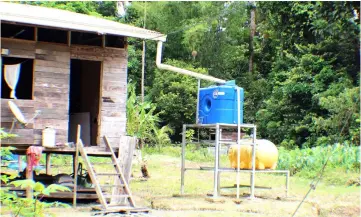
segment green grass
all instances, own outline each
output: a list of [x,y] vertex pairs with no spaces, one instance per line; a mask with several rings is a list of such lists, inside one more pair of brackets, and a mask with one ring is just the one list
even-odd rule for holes
[[[242,205],[235,205],[233,201],[236,192],[234,188],[226,188],[221,190],[222,195],[229,195],[224,197],[225,202],[221,204],[206,202],[207,193],[212,193],[213,187],[213,171],[187,171],[185,178],[185,196],[179,196],[180,188],[180,156],[172,156],[147,149],[143,154],[147,159],[149,172],[151,177],[146,181],[139,178],[141,174],[140,169],[140,165],[136,164],[133,167],[133,173],[134,177],[131,183],[131,188],[135,196],[136,194],[138,204],[151,207],[157,210],[154,214],[158,216],[290,216],[309,189],[310,179],[297,176],[290,177],[290,188],[289,197],[285,199],[285,180],[284,176],[268,174],[256,174],[256,185],[272,187],[270,190],[256,189],[256,201],[250,201],[245,197],[241,197]],[[323,180],[309,196],[301,208],[297,216],[359,216],[360,212],[358,206],[360,202],[359,187],[342,185],[331,185]],[[233,186],[236,181],[236,173],[222,173],[221,178],[221,187]],[[346,181],[348,177],[344,173],[344,171],[334,170],[326,170],[325,175],[330,173]],[[186,160],[186,167],[195,167],[208,162]],[[242,174],[240,183],[244,185],[249,185],[249,174]],[[177,154],[174,149],[167,147],[165,152],[173,155]],[[241,195],[248,194],[250,189],[241,187]],[[195,157],[190,154],[189,158],[202,159],[202,155]]]
[[[277,169],[284,170],[290,170],[292,176],[311,179],[317,176],[329,155],[330,155],[329,161],[325,169],[323,180],[329,184],[344,185],[346,184],[359,183],[360,160],[360,151],[359,147],[351,147],[353,146],[335,144],[334,146],[329,146],[301,149],[287,150],[281,147],[279,149],[279,159]],[[186,160],[205,164],[209,164],[214,161],[214,156],[205,148],[198,148],[194,145],[186,145]],[[147,147],[142,150],[145,155],[153,155],[158,154],[180,158],[181,156],[181,146],[167,146],[161,148]],[[221,165],[229,167],[228,155],[221,155]]]

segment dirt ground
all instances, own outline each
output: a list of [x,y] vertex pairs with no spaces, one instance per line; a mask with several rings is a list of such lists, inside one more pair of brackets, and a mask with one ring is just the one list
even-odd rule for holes
[[[168,217],[204,217],[213,216],[217,217],[230,216],[244,217],[253,216],[268,217],[291,216],[309,188],[310,180],[303,179],[295,177],[291,177],[290,182],[290,190],[287,198],[285,194],[285,177],[280,175],[273,175],[257,174],[256,179],[256,185],[273,188],[271,189],[256,189],[256,198],[252,200],[249,197],[249,188],[241,188],[240,194],[241,196],[239,205],[235,203],[236,196],[236,192],[235,188],[229,188],[235,184],[236,178],[235,173],[225,173],[221,175],[221,196],[219,200],[215,201],[209,200],[213,187],[213,172],[208,172],[192,171],[186,172],[185,181],[185,195],[179,195],[180,185],[180,159],[161,155],[149,155],[148,158],[148,167],[151,177],[146,181],[140,177],[140,165],[134,165],[131,187],[138,206],[151,208],[151,212],[147,216]],[[328,216],[333,217],[353,217],[360,216],[360,187],[337,186],[327,185],[321,182],[316,190],[310,194],[295,216],[314,217],[324,217]],[[86,217],[95,214],[90,212],[90,206],[78,208],[77,210],[71,210],[72,216]],[[241,184],[245,185],[249,185],[249,175],[244,173],[241,177]],[[213,166],[192,162],[186,162],[186,167]],[[70,217],[62,210],[55,213],[58,217]]]

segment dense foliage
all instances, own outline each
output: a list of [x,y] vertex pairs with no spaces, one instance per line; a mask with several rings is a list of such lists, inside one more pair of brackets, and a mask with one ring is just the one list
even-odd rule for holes
[[46,187],[42,183],[31,180],[30,179],[13,181],[8,183],[9,180],[7,176],[1,175],[1,181],[10,185],[24,189],[30,188],[33,189],[34,198],[23,198],[18,196],[16,192],[9,190],[9,187],[2,187],[0,190],[0,197],[1,205],[4,206],[5,205],[4,209],[10,211],[11,216],[18,217],[40,217],[55,216],[49,212],[48,208],[53,207],[64,207],[69,208],[70,206],[64,203],[56,202],[45,202],[41,201],[44,195],[49,195],[56,192],[63,191],[69,191],[71,190],[67,187],[55,184],[52,184]]
[[169,136],[169,134],[173,134],[173,130],[166,125],[160,127],[159,124],[160,120],[159,115],[160,114],[155,112],[156,108],[155,104],[148,101],[141,102],[141,100],[137,96],[135,92],[135,85],[132,83],[128,83],[128,98],[126,107],[127,109],[127,135],[138,137],[140,144],[139,144],[141,148],[145,144],[161,147],[161,146],[168,145],[171,143]]
[[[46,202],[42,201],[43,195],[51,195],[49,194],[61,191],[69,191],[71,190],[67,187],[55,184],[52,184],[46,187],[41,183],[29,179],[12,181],[19,175],[17,174],[9,175],[3,172],[0,177],[1,184],[9,185],[0,187],[0,205],[2,206],[3,212],[9,212],[10,216],[19,217],[31,217],[38,216],[36,217],[55,216],[47,210],[51,207],[71,207],[68,205],[63,203],[55,202]],[[33,189],[33,194],[34,198],[23,198],[19,196],[15,191],[10,191],[11,186],[18,187],[25,190],[25,189],[29,188]],[[0,155],[2,164],[7,162],[6,158],[7,159],[11,154],[11,150],[16,149],[12,147],[0,147]],[[16,135],[7,133],[0,129],[0,139],[15,137]]]
[[[142,27],[145,21],[146,28],[161,32],[168,35],[165,45],[163,59],[174,65],[195,69],[200,68],[202,72],[224,79],[235,79],[238,85],[245,89],[245,121],[257,124],[259,137],[268,139],[287,148],[304,147],[311,147],[345,141],[353,145],[359,145],[360,107],[359,73],[360,69],[359,35],[360,31],[360,5],[356,2],[256,2],[256,35],[250,41],[250,12],[253,7],[246,2],[131,2],[124,17],[117,17],[116,2],[36,2],[32,3],[94,15]],[[168,72],[157,70],[155,65],[156,42],[146,41],[146,92],[149,101],[153,102],[162,121],[160,125],[169,125],[175,130],[174,139],[179,140],[181,124],[194,122],[195,110],[196,80]],[[137,83],[136,92],[140,92],[141,53],[142,45],[140,40],[130,39],[128,48],[129,52],[129,78]],[[253,69],[249,71],[250,52],[254,52]]]
[[320,146],[312,148],[299,149],[297,148],[293,150],[285,150],[284,148],[280,148],[279,152],[278,169],[286,169],[290,170],[291,174],[295,174],[307,169],[307,172],[303,175],[308,175],[311,179],[314,174],[309,172],[316,172],[320,171],[322,167],[328,158],[328,168],[336,169],[336,168],[345,170],[346,171],[359,171],[360,167],[360,148],[344,145],[336,144],[332,146]]
[[[169,34],[163,56],[174,65],[195,68],[201,67],[206,69],[211,75],[225,79],[234,79],[246,90],[245,121],[256,123],[259,128],[259,137],[266,138],[287,148],[308,147],[347,141],[351,144],[359,145],[359,127],[360,123],[359,108],[359,37],[359,5],[351,2],[257,2],[256,8],[257,18],[257,29],[254,41],[254,71],[248,72],[249,46],[249,32],[250,6],[243,2],[153,2],[147,4],[147,27]],[[158,111],[164,111],[161,117],[165,124],[169,124],[176,130],[175,139],[179,139],[181,123],[192,123],[194,119],[196,86],[196,82],[170,72],[161,72],[154,69],[154,59],[155,45],[151,42],[147,42],[147,92],[156,105]],[[131,5],[129,12],[131,18],[129,22],[136,25],[141,25],[144,17],[144,3],[138,2]],[[135,42],[134,49],[142,49]],[[192,52],[196,51],[196,56],[192,57]],[[169,59],[178,59],[177,63]],[[140,72],[129,71],[136,74]]]

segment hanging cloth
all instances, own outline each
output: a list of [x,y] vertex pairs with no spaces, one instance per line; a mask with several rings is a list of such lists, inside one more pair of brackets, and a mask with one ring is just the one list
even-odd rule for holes
[[17,64],[13,65],[4,65],[4,77],[7,84],[10,88],[11,89],[10,98],[18,99],[16,97],[16,91],[15,93],[16,88],[19,78],[21,66],[21,64]]
[[27,149],[26,153],[30,158],[30,163],[29,161],[28,169],[31,170],[33,169],[33,167],[38,165],[41,158],[42,153],[43,149],[43,147],[35,146],[31,146]]

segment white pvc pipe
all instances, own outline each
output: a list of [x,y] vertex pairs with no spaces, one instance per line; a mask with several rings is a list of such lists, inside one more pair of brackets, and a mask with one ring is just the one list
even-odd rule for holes
[[212,76],[202,74],[191,71],[184,69],[175,67],[170,65],[164,64],[161,63],[162,53],[162,47],[163,43],[162,41],[158,41],[157,50],[156,60],[156,64],[159,69],[172,71],[175,72],[182,74],[187,75],[200,79],[211,81],[217,83],[222,84],[226,83],[226,81],[221,79],[216,78]]
[[196,122],[194,123],[199,124],[199,104],[200,94],[199,96],[200,92],[200,79],[198,79],[198,83],[197,94],[197,103],[196,118]]

